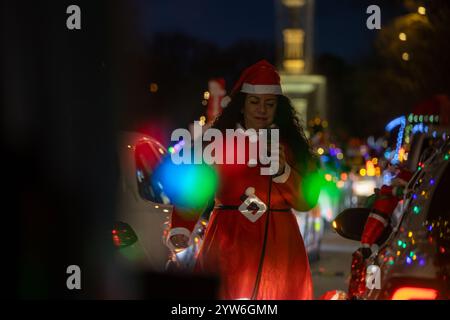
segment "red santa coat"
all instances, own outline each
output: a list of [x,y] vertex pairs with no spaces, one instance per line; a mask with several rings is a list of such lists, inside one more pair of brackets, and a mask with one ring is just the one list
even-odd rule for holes
[[[270,207],[254,223],[237,209],[218,209],[219,204],[238,207],[242,204],[242,197],[249,187],[254,188],[254,194],[268,206],[269,200],[269,192],[270,176],[260,174],[260,165],[252,166],[245,164],[217,165],[219,180],[219,188],[216,194],[216,208],[211,215],[195,267],[195,272],[211,273],[219,275],[221,282],[220,299],[251,299],[254,290],[259,269],[260,275],[256,299],[290,299],[313,299],[313,292],[311,275],[307,255],[295,216],[291,211],[276,211],[280,209],[294,208],[301,211],[310,210],[302,196],[301,184],[302,178],[294,164],[292,151],[285,145],[287,164],[284,174],[272,179]],[[174,208],[169,236],[179,233],[190,234],[197,220],[187,219]],[[265,253],[261,270],[259,268],[264,239],[266,219],[269,219],[267,239]]]

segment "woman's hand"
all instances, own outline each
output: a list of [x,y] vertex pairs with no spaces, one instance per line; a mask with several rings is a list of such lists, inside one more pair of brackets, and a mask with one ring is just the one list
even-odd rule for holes
[[[279,165],[279,169],[277,173],[276,172],[276,176],[282,175],[284,173],[286,164],[286,158],[284,146],[281,144],[279,144],[278,157]],[[276,154],[275,154],[271,156],[273,157],[271,158],[276,157]]]

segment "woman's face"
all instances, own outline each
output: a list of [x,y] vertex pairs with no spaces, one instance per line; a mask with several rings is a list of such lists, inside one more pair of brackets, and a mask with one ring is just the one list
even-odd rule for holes
[[245,129],[253,129],[257,130],[269,127],[273,123],[277,106],[277,96],[273,94],[247,94],[243,110],[245,125]]

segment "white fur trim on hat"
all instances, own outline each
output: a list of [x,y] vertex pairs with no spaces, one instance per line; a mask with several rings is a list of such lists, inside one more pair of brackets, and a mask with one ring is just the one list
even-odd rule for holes
[[370,213],[369,216],[369,218],[372,218],[377,220],[383,224],[384,226],[385,227],[386,227],[388,223],[389,222],[378,214],[376,213]]
[[241,90],[241,92],[245,93],[254,94],[273,94],[280,95],[282,94],[282,90],[280,85],[254,85],[247,83],[243,83]]

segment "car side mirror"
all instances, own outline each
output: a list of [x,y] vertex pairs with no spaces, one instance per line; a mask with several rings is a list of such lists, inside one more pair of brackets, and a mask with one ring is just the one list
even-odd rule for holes
[[118,221],[114,224],[112,232],[112,237],[114,245],[118,248],[123,248],[128,247],[132,245],[138,241],[138,238],[135,232],[131,226],[124,222]]
[[[365,225],[371,211],[371,208],[348,208],[341,212],[332,223],[333,227],[338,234],[347,239],[358,241],[360,241],[364,230]],[[380,245],[386,241],[392,231],[392,228],[389,224],[384,230],[382,234],[378,240],[377,239],[377,244]]]

